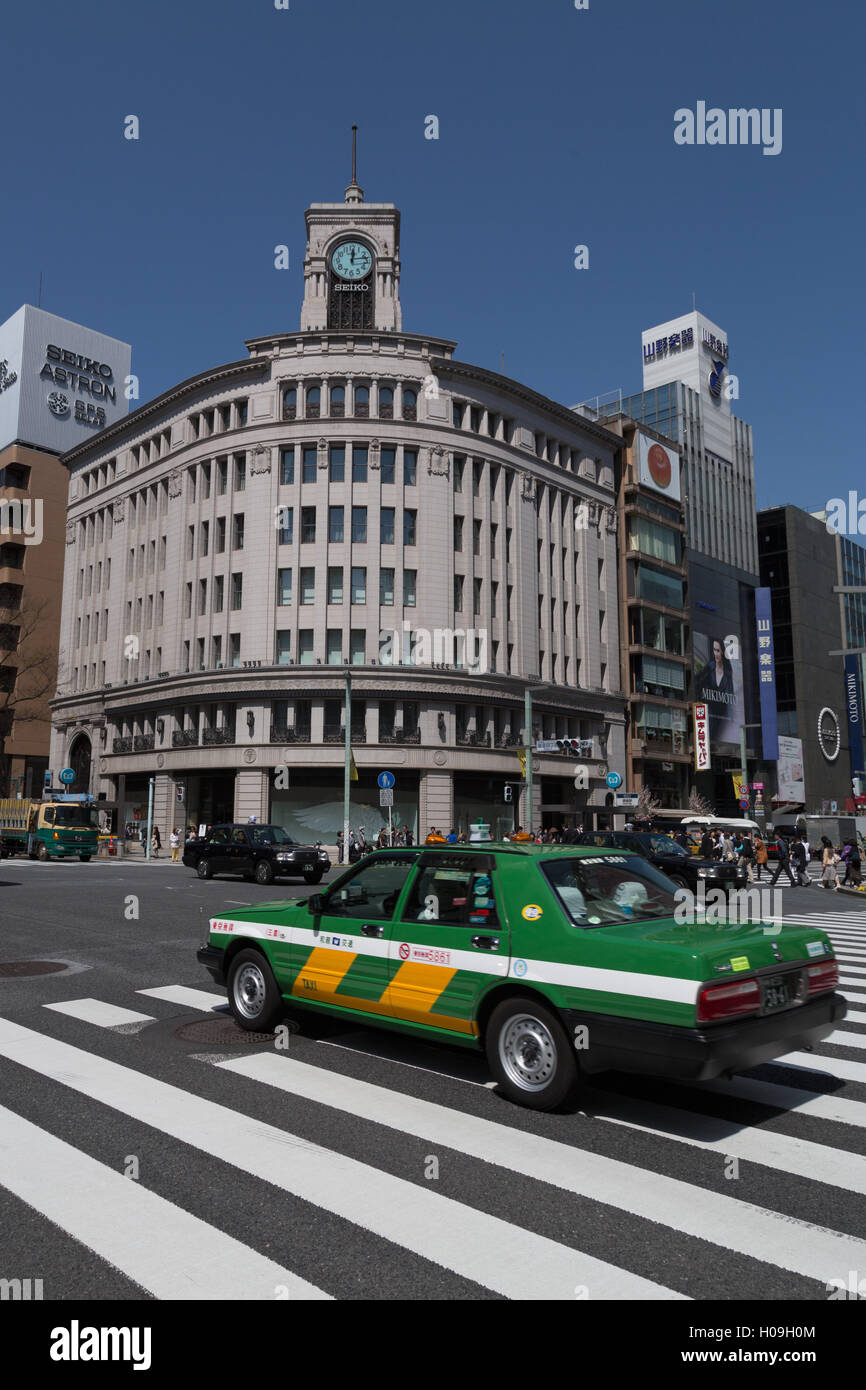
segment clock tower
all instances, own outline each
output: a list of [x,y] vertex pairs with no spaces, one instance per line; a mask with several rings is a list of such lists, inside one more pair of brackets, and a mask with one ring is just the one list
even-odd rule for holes
[[345,192],[345,202],[312,204],[305,213],[307,238],[304,272],[305,293],[301,314],[301,331],[328,329],[343,331],[399,331],[402,327],[399,287],[400,265],[399,255],[400,213],[393,204],[367,204],[356,177],[357,127],[353,127],[352,179]]

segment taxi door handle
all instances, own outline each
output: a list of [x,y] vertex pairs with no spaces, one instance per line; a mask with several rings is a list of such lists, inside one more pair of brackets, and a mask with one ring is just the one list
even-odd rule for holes
[[383,925],[369,924],[363,924],[360,930],[362,934],[368,937],[382,937],[384,930]]
[[471,944],[478,949],[491,950],[499,949],[499,938],[488,936],[482,936],[478,935],[471,938]]

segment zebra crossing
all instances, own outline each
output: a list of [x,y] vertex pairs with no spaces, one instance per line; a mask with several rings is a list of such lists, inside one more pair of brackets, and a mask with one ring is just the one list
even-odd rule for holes
[[[293,1202],[311,1224],[334,1221],[382,1258],[410,1260],[415,1297],[426,1298],[445,1276],[461,1281],[479,1297],[680,1301],[723,1296],[732,1270],[748,1284],[750,1298],[825,1298],[827,1284],[866,1267],[866,1244],[855,1212],[866,1191],[866,1157],[860,1152],[866,1117],[866,985],[866,913],[805,914],[807,925],[827,925],[843,967],[849,1018],[815,1053],[793,1053],[753,1072],[702,1086],[616,1079],[586,1088],[576,1112],[542,1117],[504,1105],[488,1087],[467,1086],[437,1070],[424,1094],[422,1069],[381,1064],[375,1081],[366,1074],[364,1049],[337,1052],[307,1038],[289,1052],[258,1047],[243,1054],[183,1053],[169,1081],[137,1053],[151,1028],[170,1018],[226,1012],[225,995],[176,983],[132,990],[124,1003],[83,996],[42,1004],[25,1023],[0,1016],[0,1065],[28,1078],[20,1094],[69,1092],[95,1126],[134,1127],[220,1168],[282,1227],[281,1203]],[[276,1252],[260,1239],[241,1237],[225,1210],[195,1211],[169,1181],[130,1182],[110,1160],[78,1147],[12,1107],[0,1107],[0,1185],[153,1297],[164,1299],[332,1299],[340,1296],[335,1264],[310,1267],[309,1242],[284,1231]],[[394,1158],[409,1151],[474,1176],[447,1192]],[[671,1254],[682,1247],[696,1253],[686,1260]],[[555,1209],[556,1223],[534,1217]]]

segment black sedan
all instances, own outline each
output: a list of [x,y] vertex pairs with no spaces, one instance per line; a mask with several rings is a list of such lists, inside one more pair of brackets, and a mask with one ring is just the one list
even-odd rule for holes
[[216,875],[236,875],[266,885],[279,877],[301,877],[306,884],[318,884],[331,865],[327,851],[315,846],[300,846],[280,826],[230,823],[211,826],[206,838],[186,841],[182,863],[196,871],[200,879],[208,879]]
[[706,890],[715,887],[727,892],[745,885],[747,881],[746,871],[738,868],[736,864],[705,859],[691,855],[676,842],[665,835],[651,832],[595,831],[585,833],[579,838],[582,843],[637,852],[662,872],[679,888],[686,888],[695,893],[699,882],[704,882]]

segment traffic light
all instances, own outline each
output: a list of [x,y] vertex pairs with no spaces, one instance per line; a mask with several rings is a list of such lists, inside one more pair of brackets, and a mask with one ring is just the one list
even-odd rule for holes
[[512,803],[512,788],[511,784],[505,784],[504,791],[504,799],[505,803]]

